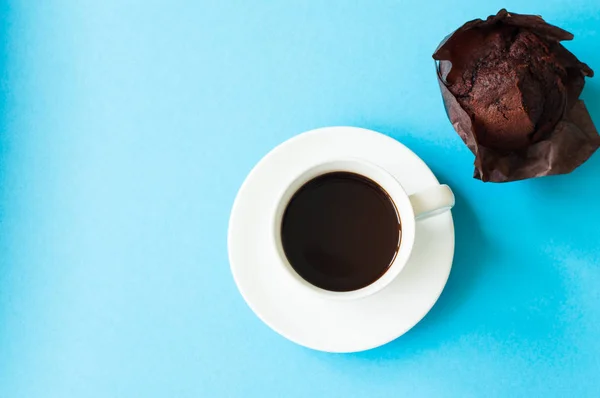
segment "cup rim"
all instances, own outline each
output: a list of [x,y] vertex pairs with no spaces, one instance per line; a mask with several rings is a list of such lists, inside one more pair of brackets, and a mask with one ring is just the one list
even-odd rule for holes
[[[399,181],[390,173],[380,166],[360,158],[347,157],[320,162],[305,169],[292,178],[279,195],[276,201],[275,210],[272,222],[273,241],[278,256],[288,274],[302,286],[312,292],[331,299],[350,300],[366,297],[380,291],[392,282],[402,271],[409,259],[414,245],[416,228],[414,211],[408,195]],[[304,184],[317,177],[332,172],[352,172],[370,179],[376,183],[387,193],[395,207],[401,226],[401,234],[398,251],[387,269],[380,277],[368,285],[355,290],[341,292],[331,291],[315,286],[299,275],[291,265],[283,249],[281,238],[281,224],[284,213],[292,197]]]

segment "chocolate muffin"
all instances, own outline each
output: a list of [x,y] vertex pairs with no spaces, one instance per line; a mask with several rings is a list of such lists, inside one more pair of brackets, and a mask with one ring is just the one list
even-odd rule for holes
[[600,144],[600,139],[583,104],[578,99],[584,85],[584,78],[593,76],[593,71],[560,44],[560,40],[569,40],[574,37],[563,29],[547,24],[541,17],[515,14],[502,9],[497,15],[489,17],[486,21],[476,20],[469,22],[455,32],[442,43],[433,56],[438,62],[438,76],[448,114],[458,132],[476,156],[476,177],[486,181],[506,181],[569,172],[589,158]]

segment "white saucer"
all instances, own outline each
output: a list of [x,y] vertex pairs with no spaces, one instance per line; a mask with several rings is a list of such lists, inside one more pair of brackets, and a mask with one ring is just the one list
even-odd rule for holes
[[273,243],[269,216],[281,191],[289,181],[289,176],[318,163],[334,158],[358,157],[379,165],[395,175],[409,195],[438,183],[436,178],[424,162],[410,150],[390,137],[368,130],[350,127],[331,127],[311,131],[292,138],[275,148],[260,161],[250,173],[240,189],[231,212],[228,236],[228,247],[231,269],[236,283],[246,302],[259,318],[278,333],[296,343],[313,349],[330,352],[353,352],[371,349],[389,342],[404,334],[424,317],[438,299],[447,281],[451,268],[454,251],[454,227],[450,211],[417,222],[416,240],[411,259],[398,277],[383,290],[371,296],[353,301],[332,300],[315,295],[298,284],[284,268]]

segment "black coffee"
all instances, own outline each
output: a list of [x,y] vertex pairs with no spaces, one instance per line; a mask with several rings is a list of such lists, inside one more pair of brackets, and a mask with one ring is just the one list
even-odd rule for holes
[[401,226],[395,205],[385,190],[372,180],[358,174],[347,172],[332,172],[318,177],[308,182],[295,193],[285,210],[281,227],[281,236],[283,248],[288,261],[297,273],[308,282],[325,290],[341,292],[356,290],[369,285],[381,277],[389,267],[394,259],[398,250],[401,236]]

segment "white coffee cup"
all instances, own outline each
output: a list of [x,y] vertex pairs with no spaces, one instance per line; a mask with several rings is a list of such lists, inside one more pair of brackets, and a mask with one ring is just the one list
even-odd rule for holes
[[[358,158],[347,158],[321,163],[302,172],[298,175],[290,179],[291,183],[286,188],[277,202],[273,220],[273,240],[283,264],[293,279],[306,288],[315,293],[333,299],[356,299],[368,296],[381,290],[390,283],[398,276],[409,260],[414,245],[417,221],[449,210],[454,206],[455,198],[450,188],[446,185],[435,185],[423,191],[408,195],[398,180],[383,168],[372,163]],[[353,291],[339,292],[326,290],[313,285],[301,277],[290,264],[285,254],[281,240],[281,225],[284,213],[291,198],[304,184],[321,175],[339,171],[355,173],[366,177],[375,182],[386,191],[396,208],[402,227],[402,232],[399,248],[396,255],[388,269],[379,279],[365,287]]]

